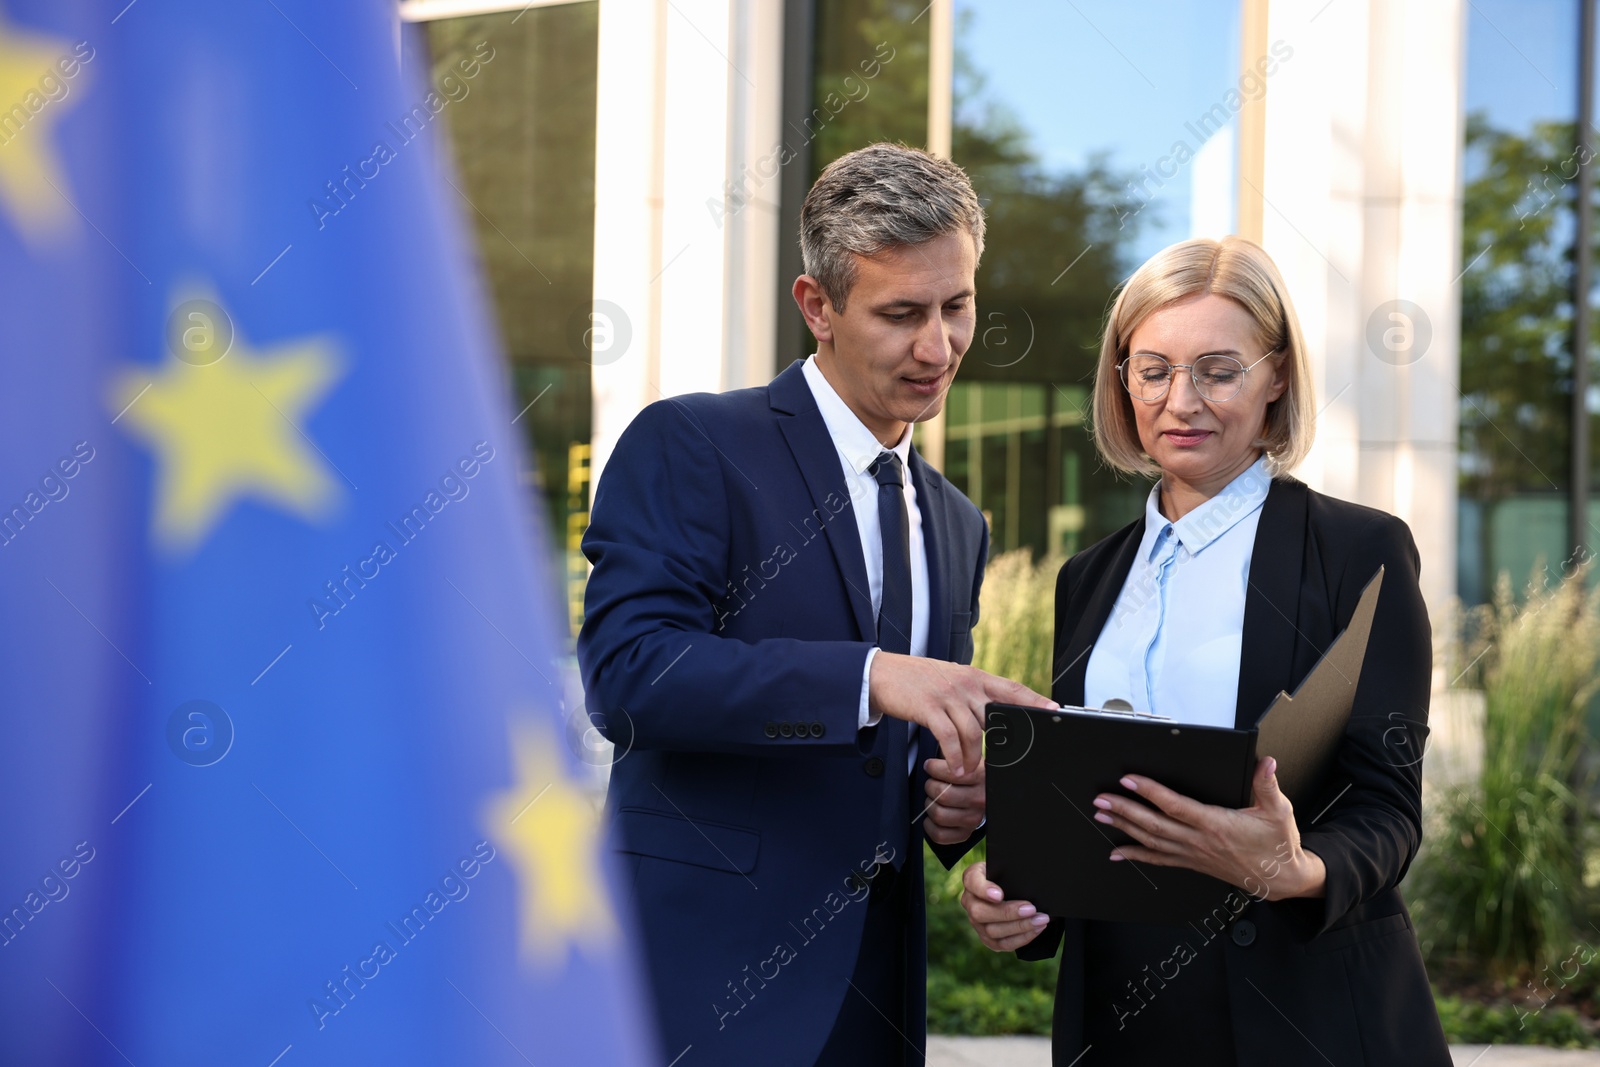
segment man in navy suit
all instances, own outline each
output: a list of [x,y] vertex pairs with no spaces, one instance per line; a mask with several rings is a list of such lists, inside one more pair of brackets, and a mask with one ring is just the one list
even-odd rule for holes
[[597,488],[583,550],[593,565],[578,649],[591,715],[618,747],[607,800],[610,833],[632,887],[667,1060],[676,1064],[920,1064],[925,1042],[925,938],[921,843],[926,838],[947,867],[964,854],[983,819],[982,717],[989,700],[1052,706],[1043,696],[968,666],[989,533],[980,512],[910,447],[911,425],[937,414],[975,329],[975,275],[985,233],[982,210],[965,174],[953,164],[909,148],[878,144],[843,157],[825,170],[802,205],[801,242],[805,270],[792,289],[818,347],[763,388],[669,398],[645,408],[621,437]]

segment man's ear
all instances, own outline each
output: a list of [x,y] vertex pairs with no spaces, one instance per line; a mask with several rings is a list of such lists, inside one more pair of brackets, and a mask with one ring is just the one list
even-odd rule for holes
[[796,279],[792,288],[792,294],[810,331],[819,343],[831,343],[833,336],[829,316],[833,311],[831,303],[816,278],[809,275],[801,275]]

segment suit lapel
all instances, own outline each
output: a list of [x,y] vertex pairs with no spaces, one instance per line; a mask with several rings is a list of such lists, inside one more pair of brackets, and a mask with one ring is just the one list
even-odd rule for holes
[[928,572],[929,588],[928,627],[926,656],[944,661],[949,658],[950,619],[952,614],[946,501],[943,480],[930,477],[927,464],[913,446],[910,465],[913,486],[916,492]]
[[805,482],[814,508],[825,517],[825,536],[845,584],[861,641],[876,642],[876,628],[864,555],[851,496],[838,453],[801,370],[802,362],[795,362],[769,385],[769,403],[773,409],[788,416],[777,421]]
[[[1055,665],[1055,678],[1052,685],[1052,697],[1062,703],[1083,706],[1087,663],[1091,651],[1106,623],[1131,569],[1144,533],[1144,521],[1142,517],[1124,531],[1122,544],[1110,555],[1107,569],[1099,575],[1085,574],[1079,579],[1089,591],[1087,602],[1072,596],[1067,610],[1079,612],[1071,634]],[[1072,622],[1058,616],[1058,626]]]
[[1273,481],[1263,505],[1252,550],[1243,624],[1235,727],[1251,729],[1278,693],[1288,688],[1294,680],[1294,651],[1299,634],[1298,613],[1306,544],[1307,490],[1303,483],[1289,478]]

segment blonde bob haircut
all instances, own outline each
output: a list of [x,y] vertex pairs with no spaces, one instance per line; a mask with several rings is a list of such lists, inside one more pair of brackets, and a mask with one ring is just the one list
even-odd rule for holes
[[1220,240],[1194,239],[1174,244],[1155,254],[1132,274],[1115,300],[1103,336],[1093,398],[1094,436],[1098,451],[1111,467],[1126,474],[1156,476],[1161,470],[1141,448],[1131,398],[1119,380],[1117,364],[1128,357],[1131,335],[1151,314],[1178,301],[1203,294],[1222,295],[1243,307],[1255,322],[1262,352],[1275,352],[1272,364],[1285,372],[1288,384],[1282,396],[1268,405],[1261,434],[1256,443],[1265,453],[1271,473],[1277,477],[1293,469],[1311,448],[1315,431],[1314,399],[1303,334],[1278,269],[1262,247],[1242,237],[1228,236]]

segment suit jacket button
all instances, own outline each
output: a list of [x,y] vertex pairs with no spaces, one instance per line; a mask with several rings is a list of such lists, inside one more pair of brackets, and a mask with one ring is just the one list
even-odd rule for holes
[[875,756],[869,758],[865,761],[864,768],[866,774],[872,777],[878,777],[882,775],[884,770],[884,761],[880,758]]
[[1246,920],[1238,920],[1231,929],[1231,937],[1234,943],[1241,947],[1246,947],[1252,944],[1256,936],[1256,928],[1253,922]]
[[824,736],[825,728],[823,723],[815,721],[810,724],[810,735],[814,738],[820,738]]
[[770,739],[776,739],[779,735],[777,724],[769,721],[765,724],[764,729],[765,736]]
[[784,738],[791,738],[794,734],[794,727],[792,723],[786,721],[779,723],[778,728],[780,736]]

